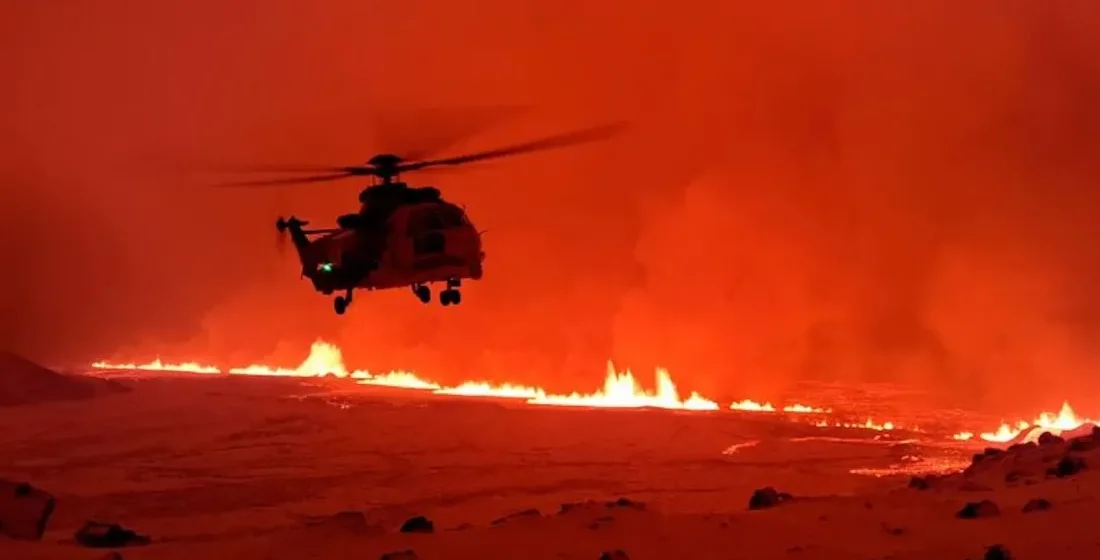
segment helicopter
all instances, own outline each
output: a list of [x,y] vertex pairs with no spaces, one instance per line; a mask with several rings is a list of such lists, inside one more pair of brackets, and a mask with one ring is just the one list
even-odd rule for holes
[[503,148],[446,158],[407,161],[397,154],[385,153],[372,156],[364,165],[342,166],[284,166],[239,170],[272,173],[309,173],[305,175],[262,180],[226,183],[221,186],[264,186],[319,183],[357,177],[370,177],[372,184],[359,192],[359,212],[339,215],[333,228],[307,229],[309,222],[296,217],[278,218],[275,225],[283,239],[288,233],[301,265],[301,276],[310,280],[315,291],[327,296],[340,292],[332,301],[336,314],[343,315],[351,304],[355,290],[372,291],[408,287],[424,305],[432,301],[432,284],[444,283],[437,300],[444,306],[459,305],[462,300],[461,287],[463,280],[481,280],[486,255],[482,243],[482,233],[474,225],[464,208],[444,199],[439,189],[431,186],[413,187],[400,180],[401,174],[442,166],[451,166],[557,148],[604,139],[621,131],[624,125],[619,123],[548,137]]

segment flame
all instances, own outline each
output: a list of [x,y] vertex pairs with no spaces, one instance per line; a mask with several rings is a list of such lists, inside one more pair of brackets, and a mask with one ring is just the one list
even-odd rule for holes
[[134,363],[116,363],[104,361],[97,361],[92,364],[93,369],[112,370],[155,371],[206,374],[218,374],[222,373],[220,369],[212,366],[207,366],[194,362],[172,363],[164,363],[158,358],[150,362],[140,364]]
[[358,371],[350,372],[345,367],[341,350],[333,344],[318,340],[311,345],[310,352],[307,358],[295,369],[277,368],[259,364],[255,364],[239,368],[231,368],[228,373],[240,375],[291,377],[317,377],[332,376],[340,378],[370,376],[365,372]]
[[[356,379],[361,384],[427,391],[441,395],[518,399],[533,405],[623,408],[658,408],[701,411],[720,410],[718,404],[693,391],[685,399],[681,397],[667,370],[656,369],[654,392],[645,390],[630,371],[618,372],[610,362],[603,387],[591,393],[551,394],[539,387],[481,381],[467,381],[454,386],[445,386],[405,371],[393,371],[382,374],[372,374],[368,371],[347,369],[340,349],[335,345],[319,340],[312,344],[307,358],[295,368],[279,368],[258,364],[229,369],[226,373],[233,375],[296,377],[331,377]],[[978,434],[981,440],[1007,443],[1032,426],[1058,432],[1075,429],[1092,421],[1078,417],[1066,402],[1057,414],[1042,413],[1035,421],[1001,425],[996,431]],[[162,371],[207,374],[222,374],[222,369],[193,362],[165,363],[158,359],[144,364],[100,362],[91,365],[95,369]],[[780,407],[768,402],[759,402],[746,399],[729,405],[728,409],[747,412],[831,415],[832,410],[798,403]],[[869,418],[863,423],[842,422],[825,419],[814,422],[818,426],[889,431],[903,428],[892,421],[878,422]],[[955,440],[968,441],[976,436],[970,432],[962,432],[952,436]],[[921,431],[915,427],[904,427],[912,431]]]
[[751,412],[774,412],[775,410],[774,406],[770,403],[760,403],[750,400],[742,400],[742,401],[731,403],[729,407],[732,410]]
[[476,397],[513,398],[529,400],[544,397],[545,393],[541,388],[510,384],[494,385],[487,382],[479,382],[467,381],[455,387],[441,388],[433,391],[437,394]]
[[795,404],[783,407],[783,412],[802,414],[827,414],[832,412],[832,409],[826,408],[818,408],[806,405],[799,404]]
[[[776,412],[777,409],[770,402],[762,403],[747,399],[741,401],[735,402],[729,405],[729,409],[747,412]],[[780,409],[783,412],[797,414],[827,414],[832,412],[831,409],[815,407],[796,403],[791,405],[785,406]]]
[[695,392],[691,393],[686,400],[681,400],[678,392],[667,371],[658,367],[656,371],[656,391],[651,393],[641,388],[630,370],[620,373],[616,372],[613,364],[609,362],[603,389],[592,394],[546,395],[539,395],[526,401],[530,404],[554,406],[577,406],[623,408],[638,408],[642,407],[693,410],[718,410],[719,406],[715,402],[705,398]]
[[397,388],[438,391],[443,388],[436,383],[424,380],[412,373],[399,371],[394,371],[389,373],[376,376],[368,374],[368,377],[362,379],[359,383]]
[[1097,424],[1097,421],[1078,417],[1068,402],[1064,402],[1057,414],[1042,412],[1033,422],[1020,421],[1012,425],[1003,422],[996,431],[981,433],[979,437],[987,442],[1002,443],[1012,441],[1027,429],[1034,427],[1055,433],[1074,430],[1086,424]]

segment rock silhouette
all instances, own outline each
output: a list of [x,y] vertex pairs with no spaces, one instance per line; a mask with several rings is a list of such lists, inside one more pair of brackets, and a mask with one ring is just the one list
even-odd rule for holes
[[983,501],[967,503],[956,515],[962,519],[973,519],[994,517],[1000,515],[1000,509],[997,504],[989,500],[981,500]]
[[433,522],[423,516],[416,516],[405,521],[400,528],[400,533],[430,533],[434,532],[434,526]]
[[25,540],[40,540],[55,509],[55,498],[50,494],[25,483],[0,479],[0,534],[16,539]]
[[772,487],[767,487],[756,490],[749,499],[748,509],[753,510],[767,509],[781,504],[793,498],[790,494],[781,492]]
[[142,546],[151,543],[150,538],[116,524],[112,524],[88,521],[74,535],[75,541],[82,546],[93,548],[117,548],[133,546]]

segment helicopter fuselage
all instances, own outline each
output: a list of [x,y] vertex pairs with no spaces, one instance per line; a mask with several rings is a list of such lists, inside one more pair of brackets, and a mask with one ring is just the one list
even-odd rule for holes
[[461,208],[441,200],[433,202],[401,203],[394,207],[379,221],[369,220],[367,213],[344,215],[337,221],[360,222],[353,227],[307,239],[301,230],[292,233],[302,266],[302,274],[310,280],[317,291],[328,294],[338,291],[360,289],[374,290],[408,286],[423,286],[438,282],[446,282],[449,288],[455,288],[464,279],[481,279],[484,256],[479,233]]

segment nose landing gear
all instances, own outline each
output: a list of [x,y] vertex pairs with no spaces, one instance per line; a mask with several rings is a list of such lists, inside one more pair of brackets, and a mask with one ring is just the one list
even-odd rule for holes
[[426,304],[431,301],[431,292],[430,288],[426,285],[420,284],[415,284],[411,287],[414,294],[421,302]]

